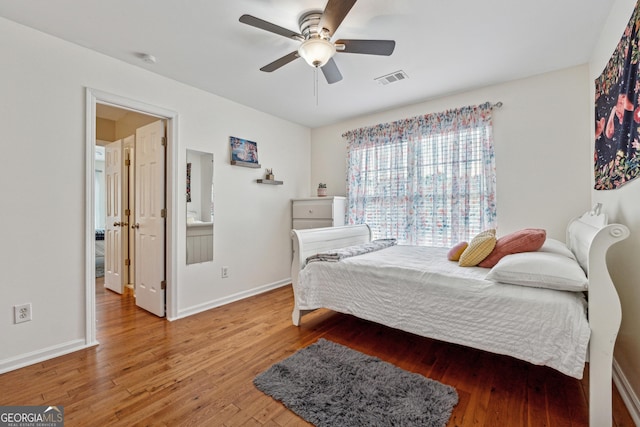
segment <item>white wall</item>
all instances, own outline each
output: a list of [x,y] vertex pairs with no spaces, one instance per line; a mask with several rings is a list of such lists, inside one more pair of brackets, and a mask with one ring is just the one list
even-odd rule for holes
[[[0,117],[2,128],[0,167],[1,218],[3,225],[0,237],[0,372],[30,360],[76,349],[85,342],[85,192],[85,99],[87,86],[178,113],[178,188],[185,188],[186,148],[214,153],[216,235],[214,262],[185,266],[185,234],[186,208],[176,211],[179,232],[176,244],[178,315],[183,316],[268,287],[288,283],[291,257],[290,226],[290,198],[309,196],[310,136],[309,129],[257,111],[0,18],[0,55],[2,62]],[[258,142],[261,170],[229,165],[229,140],[231,135]],[[33,321],[17,325],[13,324],[13,305],[32,302]],[[282,186],[258,185],[255,179],[264,177],[265,167],[273,168]],[[229,278],[221,279],[220,266],[229,266]],[[181,206],[186,206],[184,192],[177,195]]]
[[480,89],[356,119],[312,130],[311,165],[311,192],[320,181],[328,183],[328,193],[334,195],[346,195],[346,144],[341,134],[348,130],[468,105],[502,101],[504,107],[494,110],[493,121],[497,176],[498,234],[504,234],[526,227],[540,227],[546,229],[550,236],[564,241],[566,225],[569,219],[587,210],[591,204],[588,184],[591,171],[589,146],[588,91],[588,69],[586,65]]
[[[636,422],[640,422],[640,348],[640,265],[639,261],[640,247],[640,180],[636,179],[617,190],[599,191],[592,190],[593,202],[602,202],[611,220],[627,225],[631,231],[631,237],[613,247],[608,254],[609,269],[620,295],[623,316],[614,356],[632,392],[628,398],[632,400]],[[602,31],[600,37],[589,64],[590,92],[589,104],[590,112],[590,148],[593,152],[595,135],[594,110],[595,90],[593,82],[602,72],[620,39],[635,7],[636,0],[617,0],[614,4],[605,26]],[[592,173],[590,186],[593,188],[594,178]]]

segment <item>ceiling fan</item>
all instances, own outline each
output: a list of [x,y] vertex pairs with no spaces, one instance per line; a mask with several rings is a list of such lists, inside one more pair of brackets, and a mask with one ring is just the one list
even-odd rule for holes
[[243,15],[239,18],[240,22],[301,42],[298,49],[259,69],[265,72],[272,72],[300,57],[304,58],[307,63],[313,67],[321,69],[328,83],[332,84],[342,80],[342,76],[333,58],[336,52],[390,56],[395,48],[395,40],[363,40],[343,39],[332,42],[331,38],[348,13],[356,2],[356,0],[329,0],[324,11],[314,10],[302,15],[299,20],[300,33],[295,32],[247,14]]

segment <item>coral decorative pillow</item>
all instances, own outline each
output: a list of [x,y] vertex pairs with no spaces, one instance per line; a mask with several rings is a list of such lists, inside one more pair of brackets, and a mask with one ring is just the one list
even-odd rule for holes
[[526,252],[536,251],[541,248],[545,241],[546,237],[546,232],[544,229],[526,228],[498,238],[495,247],[491,253],[483,260],[479,264],[479,266],[491,268],[495,266],[501,258],[507,255]]
[[492,252],[496,244],[495,229],[491,229],[482,232],[475,236],[461,255],[459,261],[459,265],[463,267],[474,266],[478,265],[482,261]]
[[448,260],[453,261],[459,261],[461,255],[468,246],[468,242],[463,241],[458,243],[451,248],[448,252],[447,256]]

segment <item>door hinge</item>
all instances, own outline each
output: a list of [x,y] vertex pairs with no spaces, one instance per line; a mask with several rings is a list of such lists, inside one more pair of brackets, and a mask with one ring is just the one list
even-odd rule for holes
[[124,163],[125,165],[126,166],[130,166],[131,162],[128,158],[127,161],[126,159]]
[[161,144],[162,146],[166,146],[167,144],[167,138],[163,136],[161,140]]
[[125,209],[124,213],[126,217],[127,216],[130,216],[131,214],[131,210],[129,209]]
[[161,289],[164,290],[166,289],[166,281],[161,281]]
[[161,211],[160,215],[162,218],[166,218],[166,209],[161,209]]
[[125,259],[124,261],[124,265],[126,266],[130,266],[131,262],[131,260],[129,259]]

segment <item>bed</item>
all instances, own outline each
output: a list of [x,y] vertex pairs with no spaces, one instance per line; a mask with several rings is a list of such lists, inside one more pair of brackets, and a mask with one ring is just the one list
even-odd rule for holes
[[[507,255],[493,268],[462,267],[446,258],[448,249],[396,245],[372,240],[368,225],[360,225],[292,231],[293,247],[292,279],[294,294],[293,324],[299,326],[304,314],[319,308],[326,308],[426,337],[511,356],[534,364],[548,366],[572,377],[582,378],[585,362],[589,360],[590,402],[590,426],[611,426],[611,383],[613,348],[621,320],[620,302],[606,267],[606,255],[608,247],[630,236],[627,227],[620,224],[609,224],[599,205],[594,209],[571,221],[567,228],[566,243],[547,238],[540,250],[531,253]],[[519,270],[525,264],[525,272]]]

